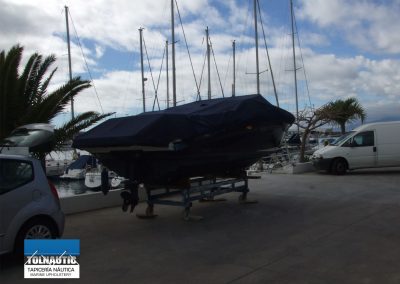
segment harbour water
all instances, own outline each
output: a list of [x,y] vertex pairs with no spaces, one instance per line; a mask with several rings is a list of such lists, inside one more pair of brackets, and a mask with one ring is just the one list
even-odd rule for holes
[[87,188],[84,183],[84,180],[73,180],[67,179],[53,178],[55,179],[51,179],[51,181],[55,186],[58,192],[60,198],[85,194],[96,192],[100,190],[95,190]]

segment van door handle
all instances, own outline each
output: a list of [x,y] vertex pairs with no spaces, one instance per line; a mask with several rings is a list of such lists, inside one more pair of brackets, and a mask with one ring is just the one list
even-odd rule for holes
[[375,145],[373,148],[373,152],[376,152],[377,151],[377,147]]

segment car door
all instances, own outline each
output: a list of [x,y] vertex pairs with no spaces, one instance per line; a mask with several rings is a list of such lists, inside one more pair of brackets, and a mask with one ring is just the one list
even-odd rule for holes
[[19,222],[18,217],[18,213],[28,204],[32,201],[32,195],[31,184],[34,179],[33,165],[30,161],[2,158],[0,161],[0,236],[2,236],[1,250],[5,250],[10,249],[3,247],[8,227],[14,222]]
[[370,131],[366,131],[358,133],[351,140],[350,138],[348,146],[349,148],[348,153],[349,157],[348,160],[350,168],[364,168],[373,167],[377,166],[377,155],[375,143],[375,131],[371,130]]

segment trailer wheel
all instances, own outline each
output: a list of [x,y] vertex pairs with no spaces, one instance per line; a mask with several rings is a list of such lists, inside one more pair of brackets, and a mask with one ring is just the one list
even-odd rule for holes
[[338,158],[333,161],[331,169],[334,174],[339,175],[344,175],[346,173],[347,169],[347,163],[344,159],[340,158]]

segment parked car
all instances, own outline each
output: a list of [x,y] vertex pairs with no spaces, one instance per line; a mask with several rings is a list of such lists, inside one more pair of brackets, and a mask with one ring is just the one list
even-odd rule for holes
[[314,165],[317,169],[331,171],[337,174],[345,174],[347,170],[351,170],[365,168],[400,166],[400,121],[395,121],[391,122],[386,122],[366,124],[361,126],[339,138],[332,144],[314,152],[312,159]]
[[64,215],[60,207],[59,199],[56,188],[47,179],[41,163],[37,159],[30,157],[18,155],[0,155],[0,254],[23,249],[23,243],[24,239],[43,239],[60,237],[64,229]]
[[[40,161],[33,157],[29,156],[29,151],[34,147],[43,147],[52,139],[49,128],[45,125],[30,125],[19,128],[1,143],[0,150],[0,255],[6,253],[14,251],[23,251],[23,245],[24,239],[43,239],[60,237],[63,233],[65,218],[60,206],[60,202],[56,188],[48,181],[43,167]],[[27,151],[21,151],[22,147],[27,147]],[[13,152],[22,154],[12,154]]]

